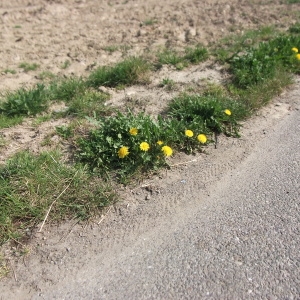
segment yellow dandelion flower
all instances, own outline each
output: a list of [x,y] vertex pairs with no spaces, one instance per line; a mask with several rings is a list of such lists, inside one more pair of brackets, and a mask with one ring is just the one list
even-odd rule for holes
[[225,109],[224,112],[226,115],[230,116],[231,115],[231,111],[229,109]]
[[140,145],[140,149],[143,151],[148,151],[150,149],[150,145],[146,142],[142,142]]
[[135,136],[136,135],[138,134],[138,129],[136,128],[131,128],[129,131],[130,134]]
[[189,130],[185,130],[185,136],[189,137],[193,137],[194,134],[193,131]]
[[300,60],[300,54],[297,54],[296,56],[297,60]]
[[197,137],[198,141],[202,144],[205,144],[207,142],[207,138],[205,134],[199,134]]
[[162,145],[163,143],[164,142],[160,140],[158,141],[157,142],[158,145]]
[[129,147],[124,146],[122,147],[118,150],[118,154],[119,158],[123,158],[127,156],[129,153]]
[[298,53],[298,48],[295,47],[294,46],[291,50],[296,53]]
[[173,153],[173,151],[171,147],[167,146],[163,146],[161,150],[162,150],[162,151],[166,157],[171,156]]

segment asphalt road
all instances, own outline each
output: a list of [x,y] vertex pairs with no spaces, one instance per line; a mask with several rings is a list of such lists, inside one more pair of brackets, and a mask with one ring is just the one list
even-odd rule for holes
[[296,110],[284,119],[255,149],[241,165],[221,179],[201,205],[190,208],[185,212],[142,235],[130,246],[123,249],[120,244],[120,251],[103,264],[94,263],[92,271],[83,266],[75,281],[62,284],[45,292],[42,298],[49,299],[300,299],[300,133],[300,111]]

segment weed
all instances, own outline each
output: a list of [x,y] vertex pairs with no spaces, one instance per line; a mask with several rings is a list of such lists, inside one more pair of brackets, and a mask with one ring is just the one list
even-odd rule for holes
[[179,55],[176,51],[169,49],[164,49],[164,50],[160,52],[157,54],[158,58],[158,62],[161,64],[167,64],[175,66],[176,68],[180,70],[181,69],[187,64],[184,64],[184,62],[183,57]]
[[291,49],[300,45],[300,36],[289,36],[283,35],[266,42],[262,42],[256,47],[252,47],[245,51],[244,53],[235,55],[230,61],[230,70],[233,75],[233,81],[239,88],[246,88],[264,81],[270,79],[274,78],[277,69],[283,66],[287,70],[298,74],[300,70],[300,62],[296,55]]
[[16,71],[12,69],[5,69],[3,72],[6,74],[10,73],[11,74],[16,74]]
[[289,32],[293,34],[299,34],[300,32],[300,23],[297,23],[293,25],[289,28]]
[[290,4],[300,3],[300,0],[288,0],[287,3]]
[[69,103],[68,113],[81,117],[88,116],[92,117],[93,116],[109,115],[110,114],[112,110],[108,107],[105,105],[105,101],[110,97],[108,95],[103,93],[92,90],[87,90],[82,94],[80,94],[74,97]]
[[102,48],[103,50],[108,52],[111,53],[112,53],[119,50],[119,47],[116,45],[108,45],[110,46],[106,46]]
[[6,97],[6,102],[2,103],[2,107],[0,107],[0,112],[4,115],[11,117],[15,116],[34,115],[43,111],[47,108],[48,104],[48,97],[47,92],[43,84],[37,84],[36,87],[29,89],[22,88],[14,92],[9,92]]
[[21,116],[15,115],[17,116],[7,116],[2,113],[1,115],[0,113],[0,129],[3,128],[7,128],[12,127],[16,125],[21,124],[23,121],[23,117]]
[[270,39],[277,35],[278,35],[278,31],[273,27],[269,26],[267,27],[263,27],[258,30],[251,30],[247,31],[243,34],[238,35],[234,34],[228,36],[224,38],[216,44],[213,48],[213,53],[220,62],[224,63],[228,61],[231,57],[240,52],[253,46],[262,41],[265,41]]
[[59,152],[42,153],[38,157],[28,152],[21,152],[16,155],[0,168],[0,196],[1,200],[0,213],[0,244],[11,238],[17,239],[21,237],[26,229],[30,228],[43,220],[48,209],[53,205],[47,221],[63,219],[67,216],[74,216],[80,219],[87,219],[105,206],[114,201],[115,197],[110,188],[98,178],[89,176],[84,168],[67,166],[63,164]]
[[166,89],[168,90],[172,90],[174,87],[175,86],[175,82],[173,80],[168,78],[164,78],[160,84],[159,86],[164,87],[168,88]]
[[119,85],[128,85],[138,83],[144,83],[148,80],[146,76],[150,69],[150,65],[146,61],[141,58],[137,57],[131,57],[117,64],[113,67],[109,67],[105,66],[99,68],[91,73],[87,81],[88,86],[96,88],[100,86],[116,87]]
[[208,57],[208,50],[204,47],[200,45],[195,46],[197,47],[192,48],[190,47],[186,49],[186,53],[183,58],[193,64],[196,64],[200,62],[205,61]]
[[71,64],[72,63],[68,60],[65,60],[63,64],[61,65],[61,69],[67,69]]
[[51,79],[52,81],[55,77],[56,76],[52,73],[48,71],[43,71],[45,72],[41,72],[37,77],[39,79],[44,81],[47,80]]
[[34,63],[31,64],[26,62],[21,63],[19,64],[19,68],[22,68],[24,71],[25,72],[33,71],[37,69],[39,66],[38,64]]
[[81,78],[73,77],[69,78],[59,79],[55,81],[54,81],[50,84],[48,89],[49,93],[49,97],[53,100],[65,101],[66,102],[70,101],[76,96],[82,95],[86,89],[86,85],[85,81]]
[[149,19],[145,20],[142,24],[146,26],[150,26],[155,24],[156,22],[157,24],[157,20],[153,19]]
[[73,130],[71,127],[72,126],[63,125],[61,126],[56,126],[56,132],[57,134],[65,139],[67,139],[73,136],[74,135]]

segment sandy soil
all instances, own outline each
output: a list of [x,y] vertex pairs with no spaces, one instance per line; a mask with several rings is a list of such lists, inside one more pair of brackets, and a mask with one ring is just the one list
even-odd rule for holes
[[[289,5],[280,0],[265,1],[253,0],[207,0],[203,1],[181,0],[149,1],[135,0],[120,1],[72,0],[11,0],[0,2],[0,91],[4,92],[8,89],[15,89],[39,82],[41,72],[50,72],[56,75],[71,75],[86,76],[89,71],[98,66],[116,62],[126,55],[137,55],[150,52],[166,46],[182,49],[188,45],[199,43],[207,45],[233,32],[237,33],[263,25],[275,25],[284,29],[298,21],[300,10],[299,4]],[[114,250],[131,242],[144,230],[152,226],[166,214],[170,214],[181,209],[185,204],[179,201],[182,188],[197,169],[202,171],[199,180],[199,190],[186,190],[192,193],[209,193],[209,188],[222,176],[226,174],[249,155],[256,141],[263,138],[272,126],[297,106],[298,84],[263,110],[249,122],[244,125],[241,139],[230,139],[222,137],[218,149],[208,148],[209,156],[203,154],[193,157],[180,156],[175,158],[171,170],[133,190],[127,189],[119,191],[123,200],[92,223],[75,225],[71,222],[53,227],[46,225],[42,233],[32,233],[32,240],[28,246],[29,254],[21,256],[19,247],[3,249],[6,253],[11,271],[7,278],[1,279],[0,292],[0,299],[27,299],[58,283],[61,277],[75,276],[77,271],[85,262],[93,260],[94,254],[104,251],[113,257]],[[180,71],[169,68],[164,68],[152,77],[148,86],[137,86],[128,88],[121,92],[109,90],[112,95],[111,104],[116,106],[131,105],[137,102],[146,112],[157,114],[164,108],[167,102],[187,84],[198,82],[204,79],[214,82],[222,82],[225,76],[218,67],[206,63]],[[49,130],[59,124],[49,122],[37,127],[31,127],[31,120],[10,130],[1,130],[1,134],[8,141],[7,148],[0,148],[0,163],[19,149],[29,148],[36,152],[41,150],[39,144]],[[173,79],[178,87],[171,91],[157,88],[160,81],[167,77]],[[24,72],[19,66],[20,62],[39,63],[39,68],[34,71]],[[119,48],[110,54],[106,47],[114,47]],[[15,70],[15,75],[4,71],[8,69]],[[70,62],[68,68],[62,68],[66,61]]]

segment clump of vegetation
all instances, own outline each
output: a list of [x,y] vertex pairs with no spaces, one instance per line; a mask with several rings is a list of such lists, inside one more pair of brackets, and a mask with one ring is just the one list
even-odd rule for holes
[[116,87],[120,85],[127,85],[139,83],[144,83],[148,81],[147,74],[150,70],[150,65],[144,59],[137,57],[131,57],[111,67],[104,66],[97,69],[91,73],[87,80],[87,85],[94,88],[98,88],[100,86]]
[[49,219],[54,220],[64,219],[68,216],[73,216],[82,219],[86,219],[96,213],[107,205],[115,201],[115,195],[107,184],[103,183],[100,178],[90,176],[84,168],[68,166],[64,164],[59,153],[55,152],[43,153],[38,156],[33,155],[28,152],[22,152],[7,161],[6,165],[0,167],[0,196],[1,200],[0,213],[0,245],[11,238],[18,239],[26,229],[30,228],[44,220],[46,214],[49,212]]
[[266,42],[262,42],[256,47],[252,47],[248,49],[243,53],[233,56],[230,62],[230,70],[233,75],[233,82],[237,87],[244,88],[263,82],[269,79],[274,79],[277,69],[282,67],[290,72],[299,73],[300,69],[300,54],[298,54],[298,45],[300,45],[300,36],[289,36],[283,35]]
[[157,54],[159,64],[163,65],[164,64],[172,65],[176,67],[176,69],[180,70],[189,65],[190,63],[195,64],[199,63],[206,60],[209,56],[208,51],[206,48],[200,45],[195,46],[197,47],[188,47],[183,54],[171,49],[165,49]]
[[39,66],[38,64],[34,63],[30,64],[32,63],[23,62],[19,64],[19,68],[21,68],[25,71],[23,72],[35,71]]
[[29,89],[22,88],[14,92],[9,92],[6,96],[6,101],[2,103],[0,109],[0,113],[6,116],[12,117],[16,116],[35,115],[47,109],[48,105],[48,95],[44,85],[39,83],[36,87]]

